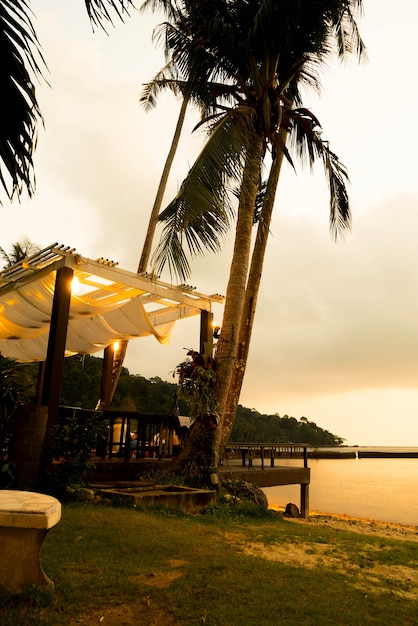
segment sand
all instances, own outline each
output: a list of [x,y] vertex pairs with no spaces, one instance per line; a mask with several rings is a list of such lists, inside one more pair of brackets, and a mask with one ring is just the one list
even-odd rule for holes
[[405,525],[399,523],[387,522],[366,518],[358,518],[347,515],[336,515],[317,512],[311,512],[310,516],[307,520],[296,518],[285,518],[293,522],[311,524],[313,525],[330,527],[341,530],[346,530],[363,534],[380,536],[399,540],[418,541],[418,526]]

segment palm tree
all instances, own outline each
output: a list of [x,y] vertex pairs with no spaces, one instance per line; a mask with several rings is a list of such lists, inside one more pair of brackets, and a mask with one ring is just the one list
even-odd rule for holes
[[[167,87],[177,96],[181,95],[182,102],[172,141],[163,170],[150,216],[141,254],[136,273],[143,273],[147,271],[150,260],[155,233],[170,172],[179,143],[188,105],[191,99],[200,109],[204,118],[211,99],[208,95],[206,82],[202,77],[200,64],[196,62],[196,57],[204,58],[200,43],[195,41],[195,67],[193,73],[196,84],[193,84],[190,72],[187,81],[182,77],[168,48],[166,48],[167,65],[151,81],[145,85],[140,100],[147,111],[156,106],[158,94]],[[163,0],[146,0],[139,9],[142,13],[149,9],[163,8],[169,21],[155,29],[154,35],[155,39],[162,37],[165,30],[169,33],[174,21],[176,28],[171,30],[171,34],[186,34],[186,38],[194,36],[189,30],[187,11],[183,11],[180,3]],[[121,341],[117,352],[114,357],[110,398],[112,399],[116,389],[126,354],[129,341]]]
[[[153,206],[151,212],[144,242],[137,270],[138,274],[145,273],[151,256],[152,246],[158,221],[159,212],[160,212],[169,176],[179,142],[188,104],[188,97],[183,97],[180,111],[172,141],[161,176]],[[122,370],[128,347],[129,340],[121,340],[118,349],[114,354],[112,372],[112,380],[110,392],[110,402],[111,402],[117,387]]]
[[[190,97],[187,93],[183,93],[181,106],[170,148],[164,166],[149,219],[148,225],[137,269],[137,274],[146,273],[151,256],[152,247],[158,222],[159,215],[167,185],[169,176],[179,143],[189,102]],[[151,82],[145,85],[140,101],[148,111],[156,106],[156,97],[159,91],[169,83],[176,96],[179,95],[178,83],[172,75],[168,81],[164,69],[158,73]],[[129,341],[124,340],[119,343],[119,347],[113,358],[112,375],[112,380],[110,392],[110,401],[112,401],[122,370],[128,347]],[[164,1],[159,3],[152,0],[146,0],[141,6],[140,10],[143,14],[149,8],[154,9],[162,5],[169,19],[177,21],[181,20],[182,15],[175,4]],[[158,28],[155,35],[158,36]]]
[[[224,189],[218,184],[237,176],[237,164],[242,174],[240,185],[235,241],[221,334],[216,353],[217,371],[217,395],[221,426],[218,430],[217,445],[221,443],[227,398],[237,357],[240,333],[249,342],[249,316],[242,327],[246,290],[258,293],[256,281],[247,284],[251,247],[251,233],[263,162],[267,148],[273,151],[273,164],[277,169],[276,155],[290,156],[285,141],[286,133],[293,137],[297,155],[304,157],[306,150],[311,161],[319,157],[323,160],[329,178],[331,193],[331,224],[335,232],[349,226],[350,216],[345,184],[346,172],[320,136],[318,120],[301,106],[299,84],[307,83],[319,90],[318,67],[334,52],[342,57],[355,51],[360,58],[365,51],[352,11],[361,8],[361,0],[325,0],[313,3],[300,3],[263,0],[243,3],[238,0],[229,3],[209,0],[189,9],[193,34],[197,33],[209,56],[213,59],[212,73],[224,78],[225,86],[216,100],[217,107],[222,107],[221,99],[234,98],[234,105],[212,121],[210,139],[185,181],[177,197],[160,216],[166,224],[156,258],[159,271],[167,261],[170,269],[183,277],[188,273],[189,265],[181,245],[184,238],[192,254],[200,253],[206,246],[214,250],[220,245],[217,236],[224,231],[225,220],[216,227],[214,221],[225,216]],[[176,63],[191,64],[189,48],[176,47],[179,43],[173,37],[166,42],[176,50]],[[259,238],[259,252],[254,255],[253,271],[264,255],[267,237]],[[247,355],[237,368],[238,378],[243,376]],[[260,214],[264,229],[268,228],[268,217],[264,223],[263,209]],[[271,208],[274,192],[270,197]]]
[[[10,201],[16,194],[19,198],[25,189],[32,196],[35,189],[33,155],[36,145],[38,123],[43,121],[36,95],[35,83],[42,79],[46,66],[32,20],[32,13],[28,0],[0,0],[0,54],[2,61],[0,65],[0,88],[3,104],[3,111],[0,121],[0,182]],[[104,22],[112,22],[112,10],[121,20],[134,6],[132,0],[85,0],[86,9],[93,26],[104,26]]]
[[[284,155],[281,153],[274,158],[267,183],[261,209],[246,288],[237,349],[237,355],[234,363],[224,412],[221,444],[221,448],[225,447],[229,439],[234,422],[246,368],[257,302],[269,232],[269,228],[273,211],[275,197]],[[348,199],[345,195],[345,180],[347,176],[345,170],[336,156],[326,148],[322,155],[330,187],[330,226],[336,237],[339,229],[335,227],[335,197],[341,198],[338,203],[338,216],[342,221],[342,228],[348,227],[350,223],[350,216]],[[319,141],[317,147],[320,153],[324,147],[321,140],[316,136]],[[285,143],[287,131],[281,130],[283,141]],[[314,145],[315,136],[310,138]]]
[[33,243],[28,240],[25,240],[21,242],[16,242],[11,245],[10,253],[7,253],[0,245],[0,255],[4,262],[3,269],[10,267],[19,262],[39,252],[40,248],[38,245]]

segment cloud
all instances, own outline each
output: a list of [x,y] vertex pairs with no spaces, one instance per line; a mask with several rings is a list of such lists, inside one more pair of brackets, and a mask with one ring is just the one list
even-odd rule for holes
[[288,215],[276,221],[277,232],[264,276],[245,387],[247,396],[259,388],[262,378],[264,389],[280,389],[284,392],[297,392],[301,394],[321,394],[368,388],[411,387],[415,385],[418,373],[416,320],[418,316],[418,276],[416,272],[418,253],[412,233],[417,231],[418,221],[416,210],[418,194],[398,195],[355,219],[353,234],[336,246],[314,221],[299,222]]

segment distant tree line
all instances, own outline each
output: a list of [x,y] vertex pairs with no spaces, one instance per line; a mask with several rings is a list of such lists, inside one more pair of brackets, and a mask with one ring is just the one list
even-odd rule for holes
[[[263,442],[267,443],[286,442],[336,446],[343,444],[343,439],[318,426],[304,417],[297,419],[293,417],[261,414],[257,410],[239,405],[230,441],[239,442]],[[123,368],[112,403],[111,408],[116,409],[138,411],[142,413],[168,414],[173,410],[178,388],[175,382],[167,382],[158,377],[146,378],[140,375],[130,374],[127,368]],[[65,359],[60,403],[64,406],[81,407],[88,409],[96,408],[100,395],[103,359],[88,355],[76,355]],[[4,422],[13,402],[34,402],[38,369],[36,364],[21,365],[0,357],[0,364],[2,371],[2,379],[0,387],[0,404],[7,404],[0,413],[1,421]],[[181,415],[189,415],[187,404],[181,398],[178,402],[178,410]],[[14,386],[8,390],[8,381]],[[21,383],[21,391],[19,391],[19,379]]]
[[[140,375],[130,374],[129,370],[124,367],[121,372],[117,387],[112,401],[111,408],[124,410],[138,411],[143,413],[168,414],[172,409],[177,390],[177,384],[164,381],[158,377],[146,378]],[[97,406],[100,396],[101,379],[102,375],[103,359],[88,355],[76,355],[65,359],[60,404],[66,406],[81,406],[88,409],[93,409]],[[187,415],[187,407],[184,402],[178,401],[180,414]]]
[[305,416],[298,419],[285,415],[281,418],[279,414],[270,415],[262,414],[255,410],[239,405],[231,435],[230,442],[253,442],[274,443],[279,442],[306,443],[316,446],[339,446],[343,444],[344,439],[321,428],[316,423],[309,421]]

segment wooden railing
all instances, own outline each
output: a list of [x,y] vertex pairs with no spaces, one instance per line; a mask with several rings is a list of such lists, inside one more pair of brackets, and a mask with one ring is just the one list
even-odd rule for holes
[[241,458],[242,462],[242,466],[246,466],[248,461],[248,467],[252,467],[254,458],[261,458],[261,469],[264,469],[266,456],[270,461],[270,467],[274,467],[275,463],[275,459],[284,458],[303,458],[303,467],[308,468],[308,458],[307,449],[311,444],[293,443],[274,444],[268,443],[240,443],[229,443],[225,450],[225,458]]

